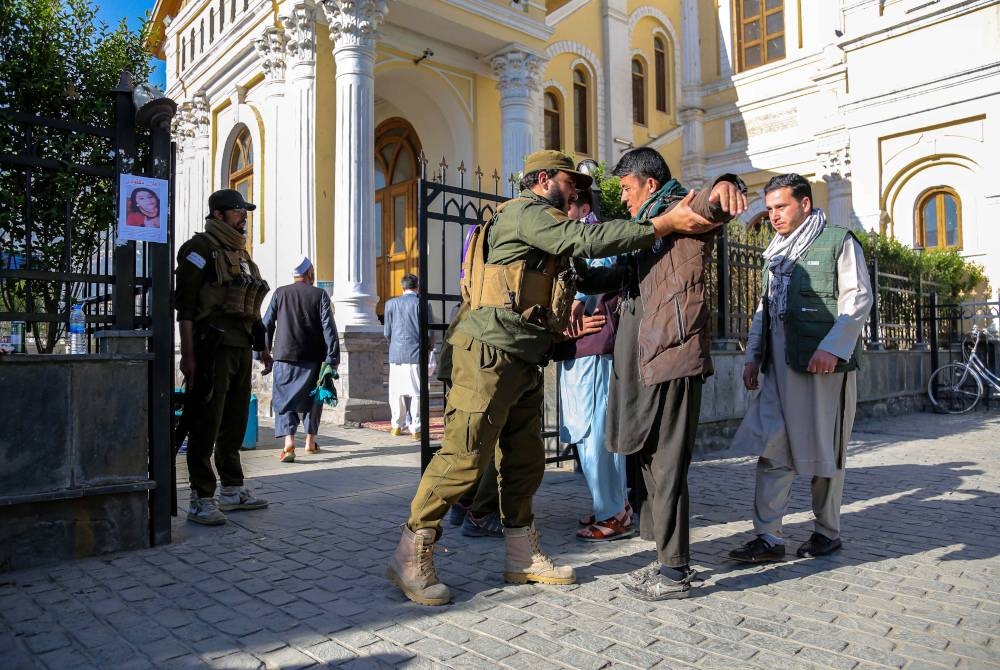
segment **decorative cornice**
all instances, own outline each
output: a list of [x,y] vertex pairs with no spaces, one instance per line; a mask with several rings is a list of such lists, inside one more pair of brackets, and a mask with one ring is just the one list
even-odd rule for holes
[[544,61],[536,55],[525,50],[515,47],[510,47],[490,57],[490,64],[499,80],[497,88],[501,91],[501,99],[519,97],[530,97],[540,90],[541,78]]
[[851,159],[848,147],[842,147],[817,154],[817,159],[821,166],[823,179],[827,181],[831,181],[839,179],[850,179],[852,173],[851,168]]
[[287,53],[295,62],[308,62],[315,61],[316,32],[315,26],[316,6],[312,0],[305,0],[296,3],[287,8],[279,17],[287,36],[286,49]]
[[380,36],[379,29],[388,11],[388,0],[322,0],[321,4],[329,25],[329,32],[335,48],[343,46],[362,46],[374,48],[375,43]]
[[252,40],[255,49],[259,57],[266,79],[271,80],[280,80],[284,78],[286,68],[285,55],[285,45],[287,40],[284,30],[273,26],[270,26],[264,30],[262,37]]

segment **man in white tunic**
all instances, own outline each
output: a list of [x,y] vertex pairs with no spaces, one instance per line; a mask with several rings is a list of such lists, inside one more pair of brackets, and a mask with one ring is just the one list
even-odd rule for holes
[[872,289],[861,245],[844,222],[827,222],[823,211],[813,207],[810,184],[798,174],[774,176],[765,187],[765,204],[776,234],[765,251],[764,294],[755,314],[749,338],[743,380],[747,389],[759,389],[734,439],[735,446],[759,454],[753,515],[756,538],[729,553],[731,559],[746,562],[783,560],[785,552],[782,524],[795,474],[810,475],[815,532],[796,550],[799,558],[826,555],[840,548],[840,510],[844,481],[846,450],[855,418],[857,391],[856,380],[861,333],[872,303]]
[[386,301],[384,315],[384,335],[389,342],[389,362],[390,366],[389,389],[389,402],[391,410],[391,435],[398,436],[408,429],[414,439],[420,439],[421,423],[419,408],[420,398],[420,343],[418,278],[412,274],[406,274],[401,278],[402,295]]

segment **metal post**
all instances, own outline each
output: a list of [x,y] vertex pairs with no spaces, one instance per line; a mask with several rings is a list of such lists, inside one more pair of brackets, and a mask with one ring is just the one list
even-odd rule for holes
[[428,241],[425,182],[422,178],[417,185],[418,232],[419,325],[420,337],[420,394],[419,409],[422,428],[420,435],[421,473],[427,468],[433,455],[430,446],[429,384],[428,371],[429,322],[428,313],[429,308],[426,291],[428,284]]
[[877,255],[873,255],[872,262],[871,278],[872,288],[872,305],[869,324],[871,336],[869,339],[868,350],[875,351],[880,351],[884,348],[880,340],[881,304],[879,285],[879,268]]
[[913,345],[912,350],[926,351],[928,346],[924,339],[924,323],[923,306],[924,296],[923,292],[922,271],[918,275],[917,288],[916,311],[916,340]]
[[929,314],[928,318],[930,329],[931,371],[936,370],[939,366],[938,338],[937,317],[937,292],[932,290],[929,296]]
[[[114,116],[115,178],[114,189],[116,208],[121,199],[119,175],[131,173],[135,170],[136,151],[135,112],[132,99],[133,85],[132,74],[122,71],[118,87],[111,93],[114,99]],[[115,317],[114,328],[120,330],[132,330],[135,326],[135,303],[134,290],[136,275],[136,242],[130,241],[121,245],[115,245],[113,253],[113,268],[115,280],[112,297],[112,309]]]
[[717,302],[718,310],[717,339],[721,341],[729,338],[730,322],[729,306],[730,280],[729,273],[728,234],[726,226],[723,226],[722,232],[717,239],[717,261],[716,265],[717,275]]
[[[174,235],[174,207],[168,207],[168,245],[147,243],[152,289],[152,351],[154,355],[150,373],[150,476],[157,484],[150,497],[151,545],[156,546],[171,542],[171,517],[176,484],[173,473],[172,424],[173,411],[172,404],[174,360],[174,331],[171,302],[173,292],[171,266],[171,245]],[[140,123],[148,124],[150,131],[150,149],[147,173],[154,177],[169,180],[171,193],[173,184],[173,170],[170,133],[170,123],[176,111],[176,104],[168,98],[159,98],[146,104],[138,112],[137,117]]]

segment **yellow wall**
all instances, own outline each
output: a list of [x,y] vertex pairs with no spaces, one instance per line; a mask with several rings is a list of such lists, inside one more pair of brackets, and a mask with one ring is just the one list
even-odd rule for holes
[[316,112],[315,125],[316,141],[315,172],[316,256],[317,280],[333,280],[334,238],[334,195],[333,191],[335,144],[334,124],[336,109],[335,69],[328,29],[325,25],[317,24],[316,65]]
[[[489,177],[495,169],[502,173],[502,141],[499,104],[500,96],[496,81],[486,77],[478,76],[475,79],[475,117],[473,121],[474,142],[473,159],[485,174],[483,178],[483,190],[493,191],[493,181]],[[504,180],[500,186],[499,193],[506,193],[508,189]],[[501,175],[505,181],[507,176]]]

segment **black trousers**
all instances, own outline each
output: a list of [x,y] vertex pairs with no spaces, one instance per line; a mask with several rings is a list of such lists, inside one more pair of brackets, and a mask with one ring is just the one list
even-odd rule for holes
[[645,416],[653,420],[653,430],[649,431],[640,451],[636,454],[647,494],[639,509],[641,538],[655,541],[658,559],[661,564],[671,567],[682,567],[690,563],[689,496],[687,478],[693,452],[699,418],[703,381],[696,376],[666,382],[650,389],[651,412]]
[[215,495],[216,478],[212,468],[213,455],[221,486],[243,486],[244,480],[239,451],[246,429],[249,410],[252,355],[250,348],[233,347],[222,345],[216,352],[214,368],[214,383],[212,395],[208,402],[196,410],[188,440],[187,462],[191,487],[199,497],[211,497]]

